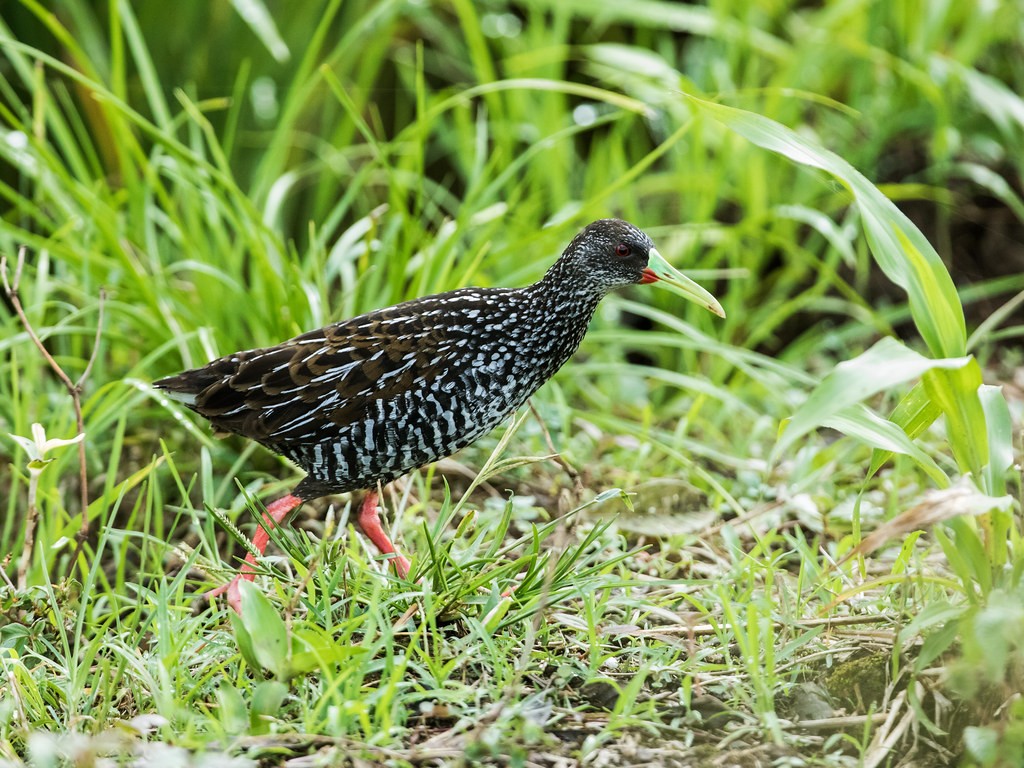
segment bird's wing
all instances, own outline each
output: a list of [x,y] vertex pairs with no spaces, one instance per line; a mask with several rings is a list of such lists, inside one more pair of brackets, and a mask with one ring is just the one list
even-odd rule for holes
[[452,316],[460,313],[460,303],[449,297],[444,303],[428,299],[409,302],[309,332],[274,347],[241,352],[215,360],[205,367],[157,382],[157,386],[176,394],[218,430],[237,433],[262,442],[278,444],[318,440],[326,432],[337,432],[338,428],[376,413],[375,401],[426,388],[444,371],[454,349],[472,341]]

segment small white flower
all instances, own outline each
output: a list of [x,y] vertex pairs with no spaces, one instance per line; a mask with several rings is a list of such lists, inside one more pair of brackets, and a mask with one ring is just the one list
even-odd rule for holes
[[8,433],[10,437],[22,447],[29,455],[28,469],[32,473],[37,474],[54,459],[47,458],[47,454],[54,449],[78,443],[84,439],[85,434],[81,433],[70,439],[47,439],[44,427],[38,423],[32,423],[32,437],[30,438]]

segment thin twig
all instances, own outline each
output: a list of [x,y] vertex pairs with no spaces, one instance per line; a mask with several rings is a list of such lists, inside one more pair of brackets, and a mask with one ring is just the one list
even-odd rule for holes
[[584,488],[580,472],[571,464],[564,457],[555,447],[549,432],[539,412],[534,405],[531,398],[528,402],[529,408],[539,424],[547,446],[555,461],[560,464],[573,482],[576,495],[577,498],[581,498]]
[[0,578],[13,593],[16,589],[14,584],[11,580],[6,571],[6,568],[9,564],[11,555],[9,554],[0,561]]
[[799,720],[787,725],[787,730],[833,733],[834,732],[857,729],[862,731],[866,725],[880,725],[888,719],[888,713],[878,712],[874,714],[842,716],[809,720]]
[[[106,295],[104,290],[100,289],[97,329],[93,348],[84,370],[77,382],[73,382],[45,347],[32,325],[23,308],[18,292],[25,263],[26,249],[23,245],[19,250],[13,281],[8,279],[8,268],[6,255],[0,255],[0,275],[5,293],[27,334],[42,356],[70,394],[75,415],[77,434],[84,434],[84,419],[81,404],[83,386],[97,358],[102,331],[104,306]],[[85,439],[78,443],[80,478],[80,497],[82,524],[76,536],[76,548],[69,562],[69,570],[73,569],[89,531],[88,508],[88,481]]]
[[74,392],[76,386],[46,349],[35,332],[23,309],[17,293],[24,263],[26,250],[23,245],[18,251],[18,261],[13,284],[8,281],[6,256],[0,256],[0,275],[2,279],[5,292],[28,335],[58,377],[70,392]]
[[[686,624],[648,628],[643,628],[631,625],[615,625],[603,631],[607,634],[636,637],[685,634],[695,636],[713,636],[725,631],[731,631],[731,625],[727,623],[717,624]],[[822,627],[829,629],[839,627],[869,624],[890,623],[899,618],[897,613],[881,613],[880,614],[859,616],[843,616],[831,618],[811,619],[793,622],[778,620],[772,622],[775,627],[792,627],[806,630]]]

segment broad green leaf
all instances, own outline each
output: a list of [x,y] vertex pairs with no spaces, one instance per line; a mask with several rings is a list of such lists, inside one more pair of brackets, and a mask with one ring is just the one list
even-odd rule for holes
[[979,597],[977,589],[979,572],[976,567],[978,559],[971,553],[983,552],[983,548],[974,530],[966,525],[954,525],[957,521],[951,520],[952,534],[937,525],[932,532],[939,543],[950,567],[955,574],[965,594],[971,602],[977,602]]
[[280,682],[319,669],[340,665],[353,657],[366,652],[364,648],[337,643],[335,639],[321,628],[306,624],[297,624],[289,632],[282,618],[271,602],[259,589],[249,582],[243,581],[240,586],[242,594],[242,614],[229,613],[241,654],[249,666],[259,673],[271,672]]
[[357,645],[340,644],[323,628],[308,624],[300,624],[292,628],[292,650],[289,665],[289,674],[293,676],[306,674],[315,670],[339,666],[355,657],[366,653],[367,649]]
[[984,480],[986,492],[992,495],[1000,495],[1006,492],[1005,474],[1014,462],[1013,443],[1013,423],[1006,400],[1003,396],[1001,387],[982,385],[977,391],[986,420],[989,451],[989,460],[985,468]]
[[874,258],[887,277],[907,292],[910,310],[916,326],[932,354],[938,357],[958,357],[966,351],[966,328],[962,307],[954,285],[941,259],[924,236],[903,213],[864,176],[846,161],[785,126],[761,115],[688,96],[690,102],[700,110],[758,146],[780,154],[795,162],[824,170],[834,176],[850,190],[862,215],[866,236]]
[[965,610],[962,606],[953,607],[944,601],[938,605],[935,613],[936,617],[949,617],[947,621],[935,631],[927,634],[914,661],[914,670],[919,671],[925,669],[937,658],[947,653],[956,641],[960,631],[962,618]]
[[271,719],[277,717],[288,693],[288,687],[279,680],[264,680],[257,684],[253,692],[252,707],[250,714],[250,727],[255,734],[266,733],[270,730]]
[[[970,592],[976,586],[984,597],[992,591],[994,574],[991,561],[982,538],[983,532],[979,531],[976,521],[959,515],[945,522],[952,535],[951,541],[962,564],[961,568],[966,568],[968,577],[963,579],[963,589]],[[971,509],[969,505],[964,511],[964,515],[974,515],[978,512],[984,514],[995,509],[1009,509],[1013,501],[1009,496],[1002,499],[991,499],[980,494],[975,508]],[[949,553],[944,546],[944,552],[949,558]]]
[[[915,439],[937,419],[942,412],[938,405],[930,400],[925,390],[923,382],[918,382],[903,398],[890,415],[889,420],[901,428],[911,440]],[[886,450],[876,450],[873,454],[868,476],[872,477],[891,456],[893,452]]]
[[[986,672],[986,680],[994,682],[1002,682],[1007,672],[1015,666],[1019,639],[1024,628],[1024,607],[1016,590],[995,589],[988,596],[987,602],[974,618],[972,645],[976,644],[977,661]],[[969,656],[975,655],[969,651]]]
[[264,675],[263,667],[255,652],[252,638],[241,618],[232,610],[228,614],[241,655],[246,664],[250,668],[258,675]]
[[287,679],[290,674],[288,631],[282,618],[268,598],[251,582],[243,580],[239,583],[242,601],[240,621],[250,638],[253,654],[262,669],[270,670],[278,679]]
[[977,392],[982,383],[982,373],[975,359],[971,358],[969,364],[957,369],[933,369],[924,375],[923,382],[930,399],[941,408],[946,417],[946,433],[953,453],[962,472],[970,473],[981,480],[983,469],[988,461],[988,441],[985,415]]
[[940,85],[945,86],[958,78],[966,84],[962,92],[1004,132],[1014,136],[1014,131],[1024,128],[1024,99],[999,79],[964,64],[950,57],[935,55],[930,61],[928,66]]
[[221,725],[227,733],[233,735],[243,733],[249,724],[249,718],[246,703],[238,689],[226,681],[222,681],[215,691],[218,707],[217,712]]
[[858,439],[876,449],[880,453],[884,452],[888,456],[895,453],[911,456],[921,466],[939,487],[944,488],[950,484],[949,478],[928,454],[913,442],[912,438],[896,424],[883,418],[863,405],[856,405],[827,420],[824,425],[835,429],[847,435]]
[[922,356],[891,338],[884,338],[857,358],[838,364],[822,381],[792,418],[772,453],[776,458],[802,436],[833,419],[847,408],[871,396],[899,384],[919,378],[928,371],[939,368],[963,368],[971,358],[933,360]]

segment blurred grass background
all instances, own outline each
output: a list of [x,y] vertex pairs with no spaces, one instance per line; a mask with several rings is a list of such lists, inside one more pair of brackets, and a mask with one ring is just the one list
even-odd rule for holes
[[[824,175],[762,150],[695,112],[684,93],[766,115],[845,159],[896,201],[933,244],[954,277],[987,381],[1001,384],[1019,425],[1021,294],[1024,289],[1024,51],[1024,12],[1017,2],[708,2],[551,0],[152,4],[17,0],[0,8],[0,250],[12,264],[21,245],[28,251],[19,294],[33,326],[73,381],[84,372],[93,350],[102,288],[107,292],[100,348],[82,392],[92,529],[84,560],[71,560],[81,515],[75,449],[60,450],[39,480],[40,545],[30,571],[34,584],[69,574],[101,580],[112,593],[153,589],[172,557],[165,543],[186,539],[214,558],[217,526],[202,505],[228,508],[245,528],[251,519],[234,477],[252,492],[287,488],[291,472],[276,459],[237,440],[212,441],[206,428],[155,399],[146,382],[233,350],[274,343],[304,330],[411,297],[467,285],[520,285],[539,277],[580,226],[597,217],[618,215],[646,228],[669,259],[715,292],[729,313],[724,322],[653,292],[633,289],[603,304],[580,354],[535,400],[558,448],[581,469],[587,490],[638,489],[637,508],[657,510],[658,574],[678,576],[671,551],[693,543],[685,529],[667,523],[706,509],[730,519],[779,502],[779,525],[833,532],[841,554],[859,542],[861,500],[874,499],[877,522],[902,510],[930,481],[913,462],[900,458],[869,484],[870,447],[825,433],[795,447],[782,465],[767,462],[780,428],[817,380],[888,334],[922,351],[904,296],[874,266],[847,189]],[[38,421],[51,437],[71,437],[76,429],[70,400],[6,301],[0,308],[0,434],[27,436]],[[0,561],[20,554],[30,473],[16,442],[0,438]],[[570,483],[553,465],[509,471],[500,482],[554,515]],[[430,471],[414,479],[416,503],[399,516],[409,538],[425,544],[416,516],[444,489]],[[950,476],[958,468],[939,427],[922,435],[923,447]],[[515,436],[514,453],[547,453],[539,427],[527,421]],[[471,468],[482,466],[498,435],[456,458]],[[871,402],[884,415],[899,401],[897,392]],[[825,520],[803,520],[808,504]]]

